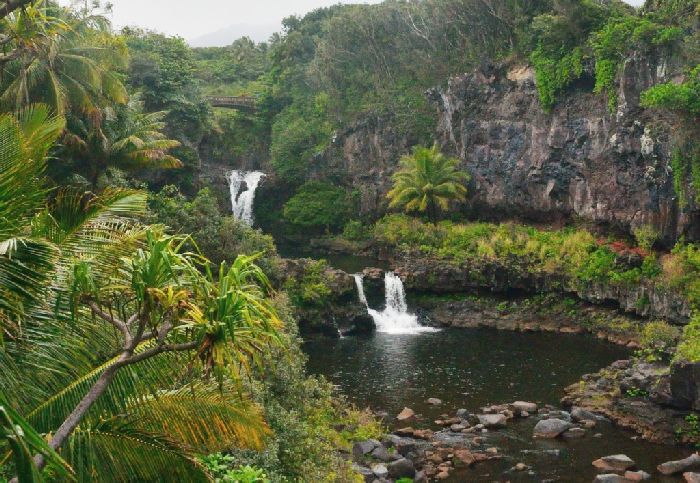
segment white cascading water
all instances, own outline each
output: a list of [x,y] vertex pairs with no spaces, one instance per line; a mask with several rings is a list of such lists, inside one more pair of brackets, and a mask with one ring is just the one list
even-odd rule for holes
[[[233,170],[229,175],[229,182],[231,201],[233,214],[236,219],[243,221],[249,225],[253,225],[253,204],[256,190],[261,180],[266,175],[258,171],[245,171]],[[245,190],[241,190],[245,183]]]
[[361,303],[368,308],[368,302],[365,295],[364,291],[363,280],[363,274],[354,274],[353,276],[357,290],[358,294],[358,298]]
[[418,322],[417,316],[408,312],[403,284],[400,278],[392,272],[385,273],[385,308],[380,312],[369,307],[364,291],[362,275],[358,274],[354,275],[355,282],[357,287],[359,301],[367,307],[368,312],[374,320],[377,332],[393,334],[414,334],[422,332],[432,332],[438,330],[430,327],[421,326]]

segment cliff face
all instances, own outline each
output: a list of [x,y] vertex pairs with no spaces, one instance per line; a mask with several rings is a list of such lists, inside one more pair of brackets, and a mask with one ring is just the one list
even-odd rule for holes
[[395,130],[390,119],[376,116],[370,116],[335,135],[329,147],[320,155],[314,159],[311,168],[311,177],[336,180],[358,191],[361,215],[375,216],[386,211],[386,194],[391,187],[391,176],[397,168],[399,158],[410,151],[410,147],[420,142],[412,134],[400,133]]
[[[437,107],[438,126],[435,138],[446,152],[458,156],[472,176],[468,210],[482,218],[519,218],[549,222],[577,219],[625,231],[643,224],[652,224],[670,244],[682,234],[692,241],[700,238],[700,217],[694,206],[682,211],[678,206],[670,163],[674,118],[640,108],[639,95],[652,85],[674,79],[676,69],[662,58],[637,55],[624,60],[619,81],[617,113],[611,114],[605,95],[592,93],[594,81],[589,73],[560,97],[560,102],[548,113],[543,111],[538,99],[533,70],[526,66],[486,66],[473,72],[451,78],[445,89],[430,89],[427,94]],[[337,134],[330,148],[316,159],[312,177],[332,177],[360,191],[362,214],[381,215],[386,209],[385,196],[401,155],[407,153],[417,140],[393,130],[390,119],[370,118]]]
[[428,94],[438,107],[439,119],[438,138],[445,151],[458,155],[472,176],[471,208],[492,213],[546,220],[578,218],[627,231],[641,224],[652,224],[670,242],[682,234],[697,240],[697,212],[682,213],[678,207],[670,161],[673,120],[643,109],[639,105],[640,94],[652,85],[672,80],[672,69],[662,59],[634,56],[624,62],[618,90],[618,109],[614,115],[610,113],[605,96],[592,93],[592,78],[584,79],[560,96],[561,100],[550,113],[545,113],[539,105],[533,70],[528,67],[485,67],[475,72],[452,78],[445,90],[433,89]]

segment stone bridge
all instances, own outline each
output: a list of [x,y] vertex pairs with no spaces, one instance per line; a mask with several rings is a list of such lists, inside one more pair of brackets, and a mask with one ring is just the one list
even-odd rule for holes
[[206,99],[213,107],[217,107],[235,109],[253,111],[257,109],[257,101],[255,97],[249,96],[210,96]]

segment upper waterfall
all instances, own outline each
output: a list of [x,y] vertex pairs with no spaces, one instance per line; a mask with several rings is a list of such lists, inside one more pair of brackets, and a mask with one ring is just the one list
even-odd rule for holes
[[246,171],[232,170],[228,177],[232,207],[232,211],[235,218],[243,221],[250,225],[253,225],[253,204],[256,190],[261,180],[266,175],[258,171]]

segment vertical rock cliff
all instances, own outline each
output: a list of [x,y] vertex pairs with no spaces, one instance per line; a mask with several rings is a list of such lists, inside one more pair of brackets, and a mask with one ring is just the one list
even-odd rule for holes
[[471,208],[483,213],[550,221],[556,219],[579,219],[627,231],[642,224],[651,224],[670,242],[682,234],[697,240],[698,214],[692,206],[683,213],[678,206],[670,163],[674,120],[641,108],[639,104],[640,94],[651,85],[673,79],[670,68],[663,59],[652,59],[639,55],[625,59],[619,84],[617,112],[611,113],[604,95],[592,93],[592,77],[586,76],[560,96],[560,100],[550,113],[544,112],[539,104],[533,70],[526,66],[486,66],[474,72],[451,78],[446,89],[433,89],[427,93],[439,109],[438,139],[445,151],[458,155],[472,176]]

